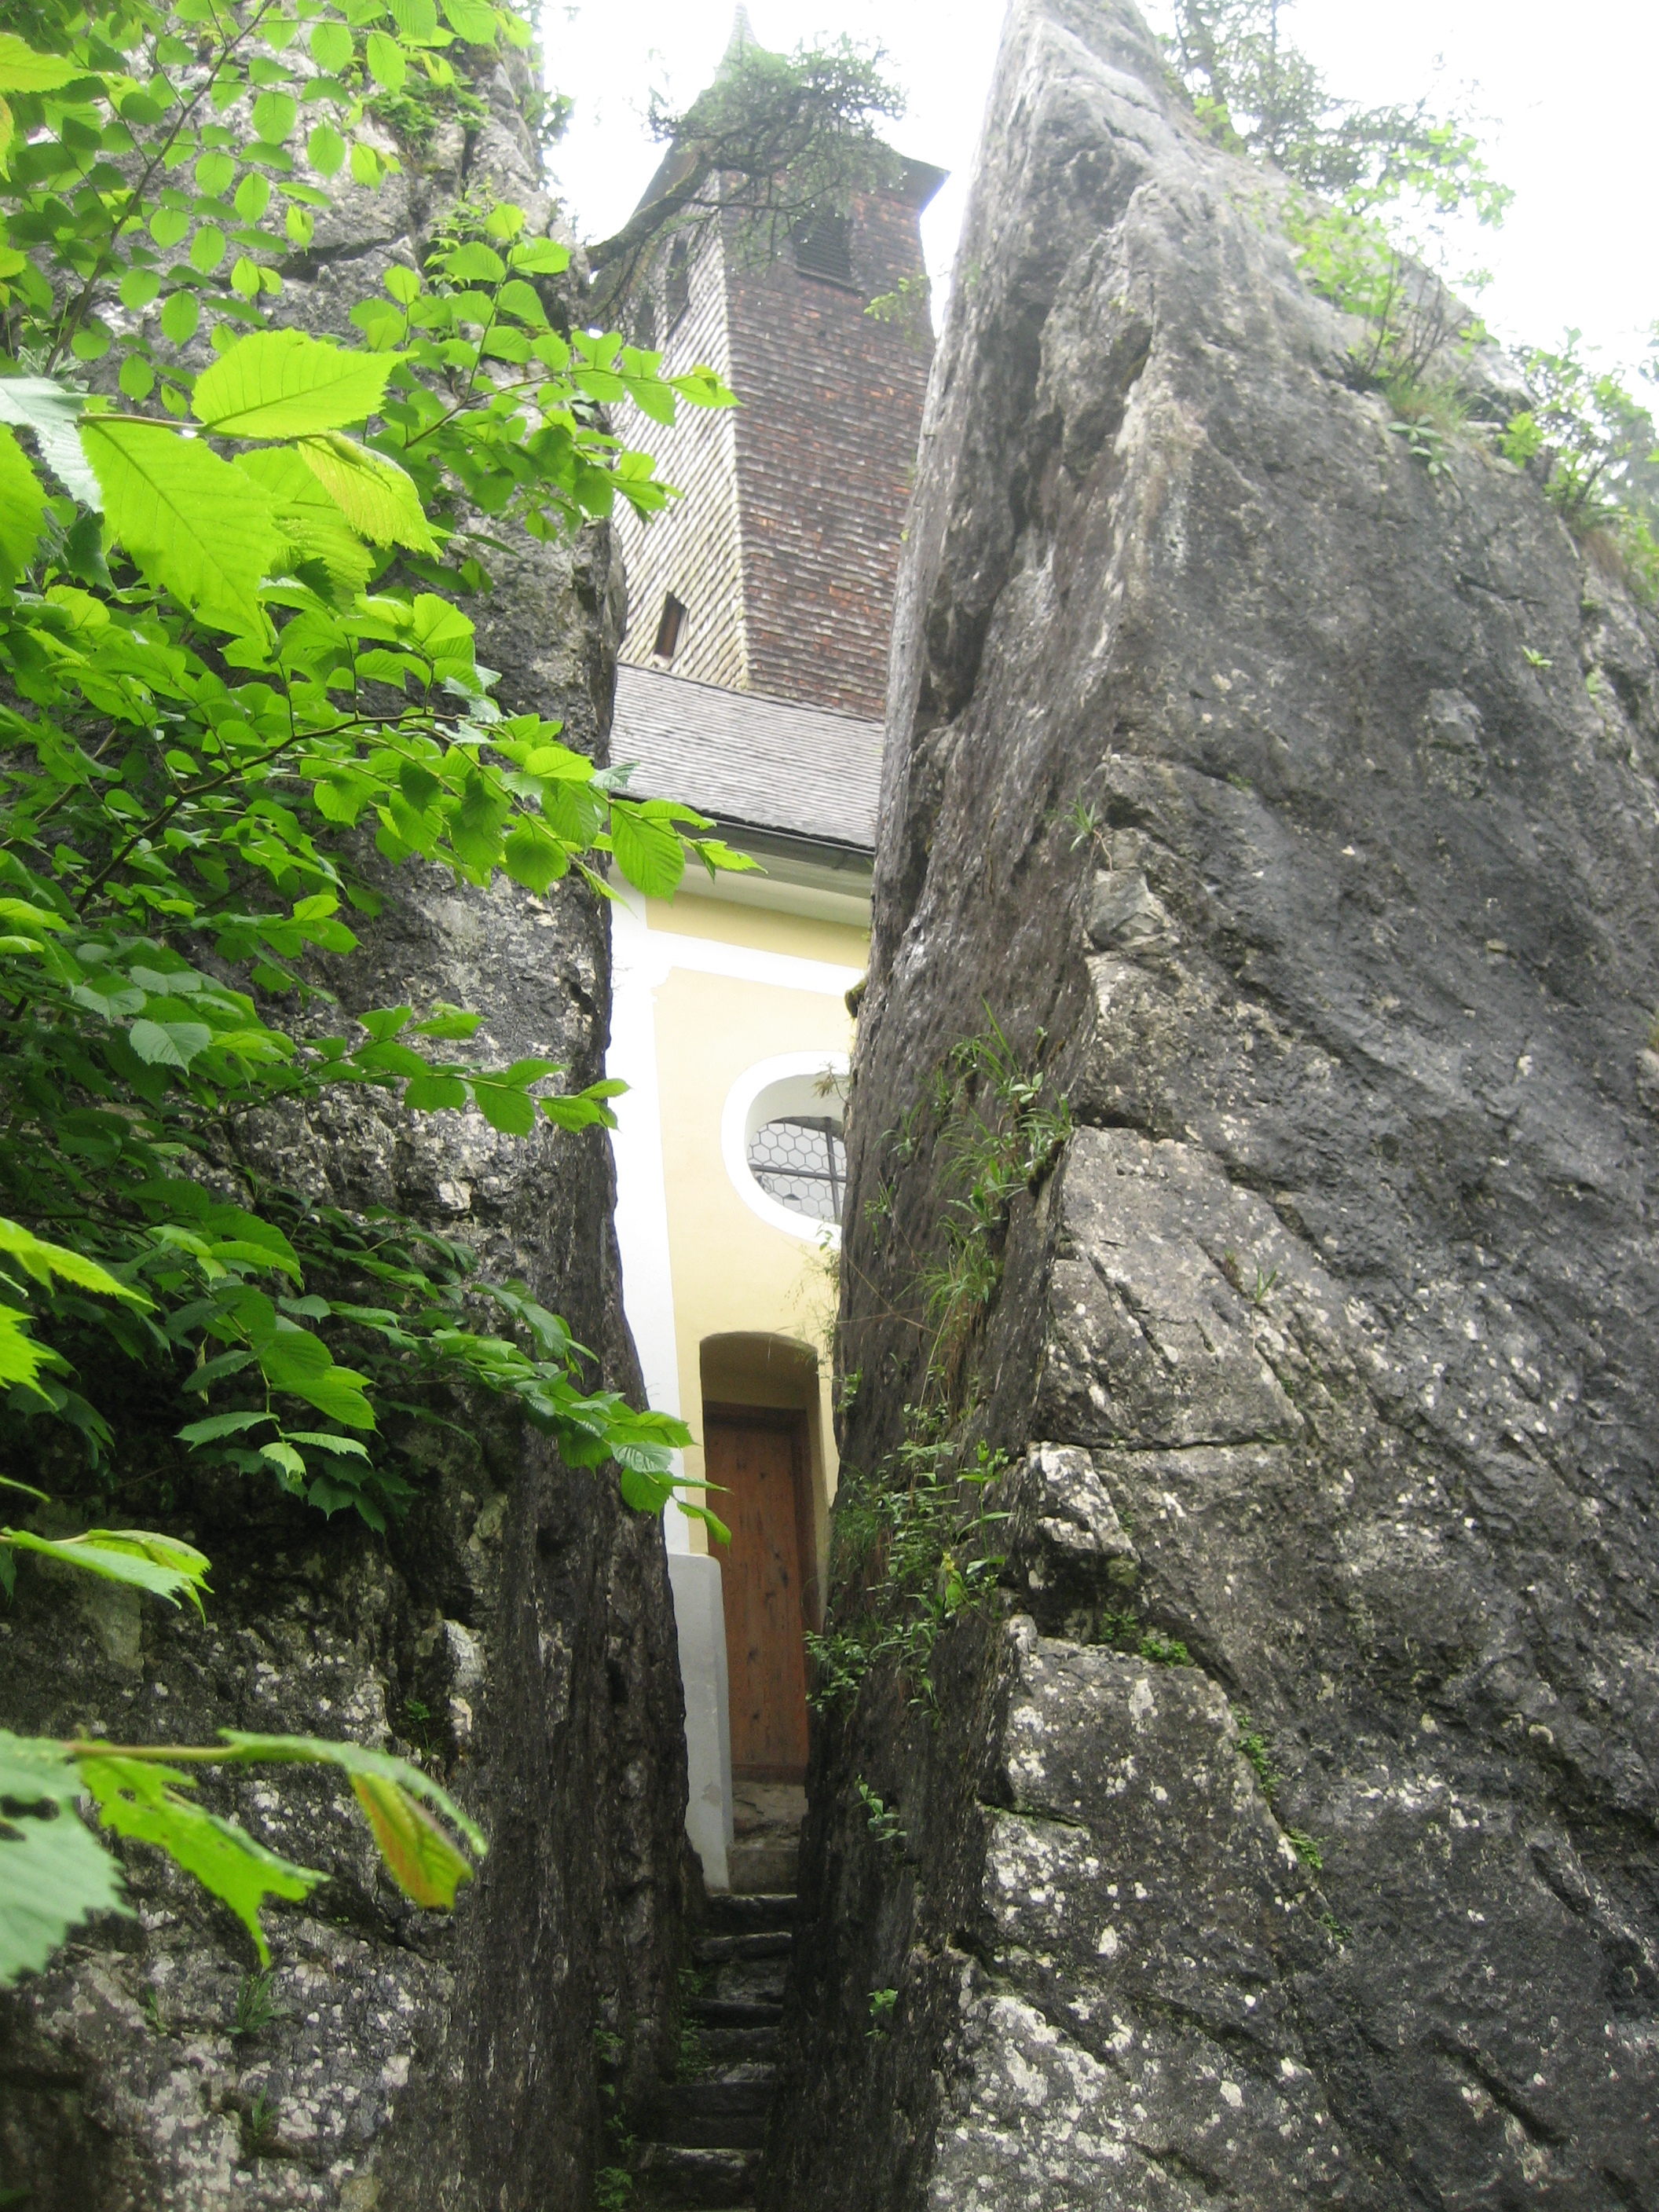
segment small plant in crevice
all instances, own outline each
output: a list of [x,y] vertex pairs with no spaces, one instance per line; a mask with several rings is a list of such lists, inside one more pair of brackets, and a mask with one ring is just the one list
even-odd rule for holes
[[869,1831],[879,1844],[896,1845],[902,1849],[908,1840],[907,1832],[900,1824],[897,1810],[886,1805],[860,1776],[855,1786],[866,1814]]
[[[822,1712],[851,1704],[872,1666],[890,1660],[931,1713],[935,1701],[930,1661],[940,1631],[957,1613],[989,1601],[1003,1561],[994,1539],[1007,1512],[990,1502],[1009,1457],[973,1431],[972,1377],[979,1335],[1000,1289],[1010,1212],[1019,1193],[1041,1187],[1073,1128],[1068,1106],[1042,1069],[1046,1033],[1037,1030],[1031,1060],[1023,1059],[987,1005],[985,1028],[957,1042],[935,1066],[915,1103],[884,1139],[884,1166],[895,1176],[932,1149],[941,1214],[940,1249],[911,1273],[921,1311],[911,1316],[924,1346],[921,1391],[903,1409],[902,1441],[872,1469],[843,1467],[836,1510],[830,1616],[823,1631],[806,1638],[815,1675],[810,1701]],[[883,1196],[877,1210],[882,1221],[891,1219],[892,1200]],[[861,1368],[846,1376],[843,1393],[862,1382]]]
[[949,1437],[942,1409],[906,1407],[907,1440],[871,1475],[844,1468],[836,1505],[830,1616],[823,1632],[809,1632],[806,1641],[814,1678],[809,1700],[820,1713],[850,1706],[874,1665],[890,1660],[914,1687],[914,1701],[933,1711],[931,1657],[939,1636],[955,1616],[989,1597],[1004,1559],[991,1545],[1006,1511],[989,1505],[987,1497],[1006,1470],[1008,1457],[981,1439],[972,1449]]
[[711,2062],[701,2022],[688,2015],[688,2006],[704,1993],[706,1976],[697,1966],[687,1965],[679,1968],[678,1981],[682,2008],[674,2078],[682,2082],[698,2079],[709,2070]]
[[[601,2078],[598,2090],[605,2110],[604,2128],[617,2158],[623,2161],[600,2167],[595,2173],[594,2212],[622,2212],[631,2198],[634,2185],[629,2165],[636,2141],[621,2109],[616,2081]],[[600,2023],[592,2031],[595,2057],[602,2075],[612,2072],[621,2063],[625,2047],[622,2035]]]
[[1323,1871],[1322,1841],[1296,1827],[1285,1827],[1283,1832],[1299,1861],[1316,1875]]
[[1280,1778],[1273,1765],[1266,1739],[1257,1729],[1248,1714],[1240,1711],[1237,1716],[1239,1734],[1238,1748],[1255,1772],[1264,1796],[1271,1806]]
[[276,1972],[274,1967],[244,1976],[238,1986],[230,2033],[234,2039],[247,2039],[257,2036],[276,2021],[289,2017],[276,2004],[271,1991]]
[[1190,1667],[1195,1663],[1185,1642],[1146,1623],[1133,1607],[1123,1608],[1104,1606],[1080,1609],[1066,1617],[1063,1632],[1070,1641],[1109,1647],[1126,1656],[1138,1657],[1155,1664],[1177,1668]]
[[262,2087],[252,2098],[243,2116],[243,2152],[246,2158],[254,2164],[270,2152],[276,2142],[280,2108],[278,2101]]
[[[1267,1741],[1247,1713],[1239,1711],[1235,1716],[1238,1730],[1238,1749],[1255,1773],[1270,1811],[1279,1820],[1277,1798],[1282,1778],[1273,1764]],[[1300,1863],[1316,1875],[1322,1874],[1328,1840],[1280,1821],[1281,1832]],[[1328,1914],[1322,1915],[1322,1923],[1335,1927]],[[1347,1940],[1344,1930],[1340,1941]]]
[[1340,1923],[1334,1912],[1328,1909],[1320,1914],[1319,1924],[1339,1948],[1345,1948],[1352,1940],[1352,1931]]
[[895,1987],[871,1991],[869,2000],[870,2024],[866,2034],[872,2039],[885,2039],[889,2035],[899,1992]]
[[1221,1272],[1234,1290],[1258,1310],[1266,1305],[1278,1284],[1279,1269],[1277,1265],[1265,1272],[1259,1264],[1255,1265],[1253,1279],[1247,1273],[1237,1251],[1229,1247],[1223,1251],[1218,1265]]
[[1004,1250],[1012,1202],[1021,1189],[1036,1189],[1052,1168],[1073,1128],[1066,1097],[1053,1093],[1040,1065],[1048,1037],[1039,1028],[1032,1063],[1023,1062],[987,1004],[985,1030],[958,1042],[934,1071],[930,1087],[941,1193],[948,1193],[943,1211],[943,1250],[920,1269],[918,1280],[930,1342],[927,1360],[928,1389],[953,1408],[961,1407],[970,1348],[1001,1286]]
[[1423,462],[1431,478],[1455,474],[1445,452],[1445,434],[1427,418],[1410,416],[1388,423],[1389,434],[1403,438],[1411,458]]
[[1110,862],[1103,824],[1097,806],[1079,797],[1066,812],[1063,820],[1071,831],[1070,848],[1073,853],[1086,848],[1097,865],[1109,868]]

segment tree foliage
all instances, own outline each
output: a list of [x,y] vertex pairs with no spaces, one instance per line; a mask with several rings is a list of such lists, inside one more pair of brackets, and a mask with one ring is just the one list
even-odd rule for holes
[[[1510,416],[1501,443],[1505,457],[1520,463],[1547,459],[1548,491],[1571,526],[1582,534],[1599,534],[1640,595],[1650,601],[1659,594],[1659,431],[1651,408],[1638,399],[1616,374],[1598,368],[1585,354],[1581,331],[1569,330],[1559,349],[1529,349],[1523,359],[1534,404]],[[1659,385],[1659,329],[1650,334],[1644,379]]]
[[1202,119],[1234,149],[1274,166],[1307,191],[1349,201],[1361,210],[1389,206],[1405,199],[1422,200],[1448,215],[1468,206],[1485,222],[1498,219],[1513,194],[1490,177],[1474,134],[1462,118],[1436,115],[1428,100],[1368,108],[1332,94],[1312,62],[1291,41],[1282,25],[1293,0],[1175,0],[1171,58]]
[[666,231],[678,233],[692,252],[703,233],[718,220],[728,224],[733,252],[769,260],[800,223],[828,212],[846,214],[855,194],[893,179],[899,164],[880,134],[905,112],[902,94],[884,72],[885,55],[848,39],[799,48],[792,56],[769,52],[742,36],[730,48],[713,82],[684,111],[653,96],[650,127],[669,150],[646,201],[620,231],[586,249],[596,276],[595,297],[605,310],[630,289]]
[[[1483,336],[1478,322],[1449,289],[1449,225],[1460,216],[1488,227],[1500,223],[1513,193],[1492,177],[1467,117],[1436,114],[1426,97],[1413,104],[1368,107],[1336,97],[1284,28],[1292,0],[1175,0],[1170,60],[1205,128],[1231,150],[1281,172],[1291,186],[1281,211],[1309,282],[1343,309],[1361,317],[1364,334],[1354,349],[1358,371],[1366,381],[1408,389],[1442,365],[1449,349]],[[1480,272],[1461,272],[1457,281],[1467,290],[1485,283]]]
[[[1281,172],[1291,185],[1279,210],[1307,282],[1361,325],[1352,354],[1360,381],[1386,388],[1399,419],[1390,425],[1436,475],[1446,475],[1445,428],[1464,423],[1469,403],[1460,389],[1460,365],[1486,329],[1449,283],[1448,224],[1461,216],[1488,227],[1499,223],[1513,194],[1492,177],[1467,117],[1436,115],[1428,101],[1369,109],[1336,97],[1284,28],[1293,0],[1173,0],[1174,28],[1165,49],[1203,126],[1231,150]],[[1617,377],[1587,359],[1579,331],[1570,331],[1559,349],[1528,348],[1521,357],[1535,404],[1486,425],[1508,459],[1544,461],[1549,495],[1577,532],[1598,537],[1644,598],[1659,594],[1659,437],[1651,410]],[[1659,325],[1643,374],[1659,382]],[[1460,288],[1478,291],[1486,279],[1480,270],[1459,277]]]
[[[657,356],[564,323],[559,286],[568,256],[513,205],[462,202],[327,340],[282,326],[284,284],[328,220],[346,222],[442,115],[477,116],[502,51],[529,43],[526,23],[486,0],[32,0],[0,9],[0,1444],[17,1524],[0,1531],[0,1576],[9,1589],[20,1555],[201,1604],[209,1566],[191,1546],[121,1522],[192,1460],[382,1528],[411,1493],[387,1420],[439,1420],[456,1385],[496,1393],[552,1435],[572,1466],[615,1466],[630,1504],[660,1510],[684,1428],[599,1388],[584,1351],[524,1285],[485,1280],[469,1249],[397,1214],[347,1215],[252,1171],[234,1136],[249,1118],[355,1088],[405,1114],[472,1111],[507,1138],[611,1124],[611,1084],[568,1092],[545,1059],[495,1066],[468,1052],[479,1014],[447,1005],[386,1006],[343,1023],[314,962],[349,959],[386,893],[367,878],[419,860],[480,888],[500,873],[538,896],[570,874],[605,896],[610,866],[650,896],[671,894],[686,866],[744,866],[688,808],[634,799],[538,714],[502,712],[463,605],[514,532],[549,538],[626,501],[649,514],[672,495],[607,428],[604,408],[628,396],[653,421],[731,398],[706,369],[665,380]],[[120,1885],[72,1809],[89,1792],[106,1828],[167,1849],[258,1929],[261,1898],[301,1895],[315,1882],[191,1801],[186,1766],[297,1758],[343,1767],[392,1873],[419,1903],[448,1903],[467,1864],[429,1805],[480,1850],[483,1840],[419,1771],[353,1747],[283,1741],[156,1750],[9,1738],[0,1744],[0,1979],[30,1966]],[[74,1511],[42,1526],[40,1475]]]

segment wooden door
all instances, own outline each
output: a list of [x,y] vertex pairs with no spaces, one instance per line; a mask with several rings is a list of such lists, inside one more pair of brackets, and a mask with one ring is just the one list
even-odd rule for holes
[[722,1488],[710,1492],[708,1503],[732,1530],[732,1543],[721,1559],[728,1672],[733,1776],[750,1781],[800,1782],[805,1777],[807,1742],[801,1493],[805,1470],[804,1422],[797,1414],[704,1406],[704,1440],[708,1479]]

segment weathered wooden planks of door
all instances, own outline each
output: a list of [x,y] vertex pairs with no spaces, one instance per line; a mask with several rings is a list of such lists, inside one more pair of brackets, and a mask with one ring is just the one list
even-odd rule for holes
[[722,1487],[710,1493],[709,1504],[732,1531],[729,1552],[721,1553],[733,1774],[750,1782],[799,1782],[804,1779],[807,1754],[802,1509],[805,1455],[805,1421],[796,1413],[704,1405],[704,1455],[709,1481]]

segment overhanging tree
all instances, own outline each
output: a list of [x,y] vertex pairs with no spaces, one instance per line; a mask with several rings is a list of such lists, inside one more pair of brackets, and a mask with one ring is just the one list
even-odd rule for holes
[[848,211],[855,195],[894,180],[900,165],[881,133],[905,111],[902,94],[885,73],[884,53],[846,39],[799,48],[788,57],[761,49],[741,23],[712,83],[684,111],[653,95],[649,113],[653,135],[669,149],[641,205],[620,230],[586,248],[593,275],[592,307],[602,316],[614,312],[670,232],[694,253],[704,233],[717,222],[726,225],[733,252],[769,261],[803,222]]

